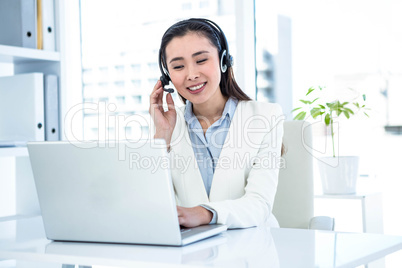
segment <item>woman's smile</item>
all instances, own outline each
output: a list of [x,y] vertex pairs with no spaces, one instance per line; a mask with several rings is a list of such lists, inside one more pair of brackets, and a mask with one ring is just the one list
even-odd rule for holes
[[203,82],[205,83],[200,83],[196,85],[188,87],[187,88],[190,92],[192,94],[197,94],[203,91],[204,90],[207,83],[208,82]]
[[221,93],[220,86],[221,74],[219,58],[219,54],[217,48],[205,37],[196,33],[189,33],[183,36],[173,38],[166,48],[166,60],[170,77],[179,94],[191,102],[196,106],[199,104],[220,105],[224,102],[224,98]]

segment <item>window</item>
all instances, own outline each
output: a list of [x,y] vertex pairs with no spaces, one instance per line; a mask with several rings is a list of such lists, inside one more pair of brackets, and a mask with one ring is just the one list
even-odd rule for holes
[[141,65],[139,64],[131,64],[131,68],[133,73],[140,73],[141,71]]
[[151,62],[153,63],[148,63],[148,68],[150,72],[155,73],[153,72],[158,72],[159,70],[159,66],[157,62]]
[[116,72],[120,74],[123,74],[125,70],[125,69],[124,65],[117,65],[119,66],[115,66]]
[[181,4],[182,10],[184,11],[188,11],[192,9],[192,3],[190,2],[185,1],[185,2]]
[[256,0],[255,3],[256,50],[256,79],[257,101],[277,102],[281,104],[286,115],[289,116],[292,109],[293,100],[292,99],[292,45],[291,41],[292,25],[292,20],[287,16],[275,12],[277,4],[276,2],[269,2],[262,0]]
[[116,96],[116,100],[118,104],[125,104],[125,96]]
[[[236,52],[234,44],[236,36],[235,25],[235,0],[225,0],[223,5],[220,0],[203,0],[193,1],[183,0],[161,1],[156,0],[144,1],[118,0],[112,1],[80,0],[81,16],[81,36],[83,80],[83,92],[84,100],[106,101],[109,105],[115,102],[117,108],[126,102],[124,109],[98,111],[102,116],[114,115],[147,114],[149,102],[148,96],[161,74],[158,65],[158,55],[161,38],[165,30],[176,21],[193,17],[201,17],[210,18],[218,23],[227,35],[231,53],[235,58]],[[98,129],[98,118],[89,115],[95,112],[84,112],[83,127],[84,139],[96,139],[94,128],[99,132],[112,134],[116,132],[125,132],[117,126],[106,126],[106,130]],[[143,130],[131,130],[132,136],[136,136],[135,131],[148,131],[147,127],[142,126]],[[176,104],[181,105],[176,92],[173,96]],[[129,97],[122,100],[122,94]]]
[[[342,101],[349,87],[367,95],[367,106],[371,108],[370,119],[361,114],[349,120],[339,119],[339,150],[341,155],[360,155],[359,167],[358,190],[370,192],[382,192],[384,203],[384,233],[401,235],[401,219],[397,212],[402,199],[397,189],[401,188],[400,153],[402,136],[389,133],[384,126],[391,125],[388,131],[392,131],[392,126],[402,129],[402,107],[400,103],[402,96],[402,30],[401,1],[397,0],[382,1],[378,0],[368,1],[361,0],[337,1],[328,0],[316,1],[311,0],[273,1],[255,0],[257,53],[257,74],[258,98],[281,103],[286,98],[295,104],[288,109],[288,121],[292,118],[290,110],[298,105],[299,99],[303,99],[309,87],[326,86],[332,95],[338,96]],[[270,91],[268,80],[271,76],[273,84]],[[288,96],[280,96],[284,91]],[[323,137],[315,136],[316,141]],[[318,177],[317,185],[321,184]],[[269,53],[269,58],[263,55]],[[266,71],[270,69],[272,73]]]
[[131,80],[132,85],[134,88],[135,89],[140,89],[141,87],[141,80],[137,79],[139,80]]
[[132,96],[133,103],[136,104],[141,104],[142,102],[142,96]]

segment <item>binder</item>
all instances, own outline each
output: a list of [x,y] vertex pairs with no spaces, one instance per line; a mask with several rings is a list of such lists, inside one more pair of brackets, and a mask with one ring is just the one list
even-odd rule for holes
[[55,28],[54,5],[54,0],[37,0],[37,26],[38,40],[38,44],[37,48],[40,49],[52,51],[55,51]]
[[0,44],[4,45],[25,47],[30,48],[37,48],[37,22],[36,0],[0,0]]
[[37,49],[43,49],[43,44],[42,27],[42,0],[37,0]]
[[0,77],[0,115],[0,141],[14,141],[24,142],[31,141],[44,141],[45,136],[44,127],[44,77],[42,73],[30,73],[26,74],[20,74],[12,76]]
[[45,123],[45,141],[55,141],[60,140],[60,135],[59,112],[59,108],[58,77],[55,75],[44,75],[44,101]]

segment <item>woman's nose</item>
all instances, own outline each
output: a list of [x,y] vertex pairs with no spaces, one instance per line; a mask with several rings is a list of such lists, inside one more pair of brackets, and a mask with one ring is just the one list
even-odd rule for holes
[[199,76],[198,68],[190,66],[189,68],[188,66],[188,70],[187,79],[190,80],[194,80],[198,78]]

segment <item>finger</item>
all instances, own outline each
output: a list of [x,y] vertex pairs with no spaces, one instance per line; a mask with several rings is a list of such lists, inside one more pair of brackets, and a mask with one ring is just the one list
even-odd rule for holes
[[187,208],[179,206],[176,206],[177,208],[178,215],[181,217],[185,217],[185,216],[187,209]]
[[164,112],[163,107],[163,98],[164,92],[162,87],[162,90],[161,90],[159,95],[158,93],[157,102],[159,109],[162,113]]
[[152,91],[153,93],[155,91],[162,86],[161,83],[161,82],[162,81],[158,80],[155,85]]
[[160,80],[158,80],[153,89],[151,95],[150,93],[150,98],[151,102],[149,103],[157,103],[157,101],[155,101],[160,94],[162,88],[162,84],[161,84]]
[[155,106],[151,107],[154,109],[159,109],[162,113],[163,111],[162,103],[163,93],[163,88],[160,83],[158,83],[156,84],[160,86],[154,89],[150,96],[150,104]]
[[150,114],[153,115],[155,111],[155,109],[159,109],[158,99],[162,97],[163,95],[162,87],[160,86],[161,87],[157,88],[151,93],[150,98]]
[[152,103],[157,104],[159,100],[163,95],[163,91],[161,86],[160,88],[158,88],[154,91],[151,93],[150,98],[150,103]]
[[179,225],[184,226],[185,222],[183,218],[182,217],[178,217]]
[[170,111],[175,110],[175,108],[173,98],[170,92],[168,95],[167,93],[166,100],[166,101],[168,105],[168,110]]

